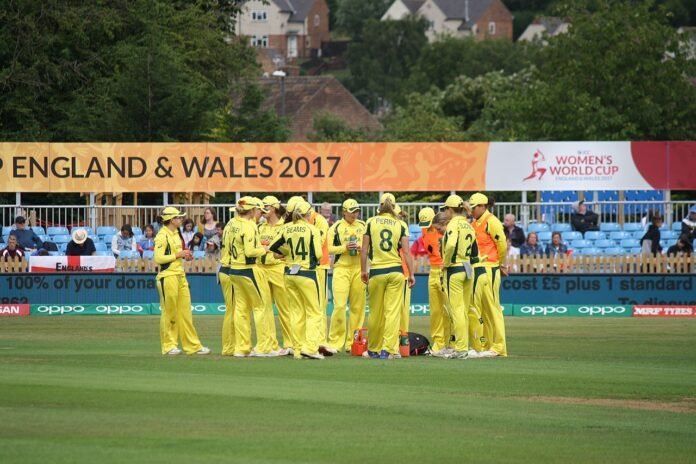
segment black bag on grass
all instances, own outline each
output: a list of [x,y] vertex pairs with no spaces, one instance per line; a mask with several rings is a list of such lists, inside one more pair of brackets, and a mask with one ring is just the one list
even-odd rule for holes
[[426,337],[422,335],[417,333],[409,332],[408,337],[409,337],[410,353],[411,356],[415,356],[424,355],[429,351],[430,345],[429,341]]

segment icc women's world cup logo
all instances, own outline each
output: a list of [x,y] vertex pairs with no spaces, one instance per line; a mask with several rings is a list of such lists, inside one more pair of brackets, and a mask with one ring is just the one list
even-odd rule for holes
[[523,181],[534,179],[542,180],[543,177],[547,170],[547,168],[542,166],[546,163],[546,159],[544,155],[541,151],[537,149],[532,158],[531,163],[532,171],[530,175],[523,179]]

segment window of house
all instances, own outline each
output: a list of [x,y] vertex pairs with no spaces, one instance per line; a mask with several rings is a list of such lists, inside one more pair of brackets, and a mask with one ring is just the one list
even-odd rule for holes
[[428,26],[428,30],[434,30],[435,28],[435,22],[432,20],[428,20],[427,22]]
[[255,35],[251,37],[251,46],[256,47],[263,48],[267,48],[268,46],[268,37],[267,35],[261,36],[257,36]]
[[267,21],[267,12],[264,10],[255,10],[251,12],[251,17],[252,21],[259,22],[263,22]]
[[317,13],[314,17],[314,26],[317,27],[320,25],[320,15],[318,14]]
[[495,35],[496,33],[496,23],[494,22],[489,22],[488,30],[490,35]]

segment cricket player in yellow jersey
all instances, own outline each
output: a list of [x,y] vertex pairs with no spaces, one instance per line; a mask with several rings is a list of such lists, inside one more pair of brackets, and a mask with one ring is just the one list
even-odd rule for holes
[[180,338],[183,350],[187,354],[196,354],[205,355],[211,353],[207,347],[202,346],[192,321],[190,290],[181,259],[192,260],[191,250],[184,249],[183,239],[181,235],[180,228],[184,214],[174,207],[166,207],[161,214],[163,225],[155,238],[154,261],[160,266],[160,270],[156,277],[161,309],[160,331],[161,347],[162,354],[171,355],[179,355],[182,351],[178,347],[178,342]]
[[441,213],[436,214],[432,208],[426,207],[419,212],[419,226],[421,227],[424,246],[428,254],[430,265],[430,271],[428,281],[428,294],[430,310],[430,324],[432,344],[431,349],[433,356],[443,357],[449,354],[449,347],[451,332],[451,323],[448,309],[446,305],[447,296],[443,287],[443,262],[440,250],[447,221],[445,214]]
[[[334,261],[332,289],[333,293],[334,308],[332,314],[327,349],[351,351],[354,332],[363,326],[365,315],[366,288],[360,277],[360,248],[366,229],[366,223],[358,219],[360,208],[358,202],[353,199],[348,199],[343,202],[343,218],[330,227],[328,234],[329,253],[335,256]],[[346,310],[349,304],[348,331],[346,334]]]
[[[233,219],[230,219],[223,230],[223,234],[221,244],[220,267],[218,274],[218,281],[220,285],[226,307],[222,329],[222,356],[233,356],[235,347],[234,326],[234,295],[232,281],[230,275],[231,256],[230,251],[233,239],[232,228]],[[235,209],[230,208],[230,213]]]
[[328,297],[328,274],[330,267],[330,258],[328,240],[328,234],[329,226],[327,220],[319,213],[312,209],[309,223],[319,231],[322,245],[322,255],[317,270],[317,274],[322,295],[320,302],[322,314],[321,338],[320,347],[320,353],[329,356],[336,354],[337,350],[327,346],[327,319]]
[[260,288],[260,281],[263,277],[256,268],[256,259],[267,252],[267,248],[260,245],[255,220],[256,210],[261,209],[260,201],[251,197],[242,197],[237,203],[235,216],[231,224],[232,242],[230,246],[230,272],[235,298],[234,325],[235,331],[235,342],[234,357],[249,357],[252,353],[251,324],[251,316],[253,312],[257,335],[258,348],[265,346],[266,329],[265,312],[265,307]]
[[[400,333],[408,333],[409,329],[410,321],[411,293],[411,289],[408,284],[410,273],[404,254],[404,250],[402,247],[399,251],[402,267],[402,271],[404,275],[403,290],[403,299],[400,318],[399,329]],[[405,217],[399,205],[396,203],[394,210],[397,218],[401,220],[402,224],[408,232],[408,224],[404,221]],[[396,348],[398,351],[398,344]]]
[[487,258],[475,269],[474,298],[474,305],[481,313],[483,319],[485,340],[481,357],[507,356],[505,328],[499,294],[501,275],[507,275],[507,268],[505,261],[507,254],[507,244],[502,224],[489,210],[489,200],[483,193],[474,193],[469,201],[474,219],[473,225],[480,253]]
[[323,355],[319,353],[319,347],[321,340],[321,329],[322,319],[320,302],[322,297],[317,276],[317,267],[322,255],[321,237],[317,229],[309,223],[312,209],[310,204],[303,200],[293,203],[293,222],[285,225],[281,233],[269,247],[277,259],[286,256],[286,263],[289,267],[286,272],[285,283],[289,296],[290,304],[292,308],[294,335],[294,358],[324,359]]
[[[408,231],[401,220],[396,217],[394,210],[396,203],[394,196],[390,193],[384,193],[380,199],[380,205],[377,216],[370,218],[367,222],[361,250],[361,280],[368,285],[368,298],[370,310],[368,321],[368,356],[372,358],[391,359],[397,356],[400,318],[403,307],[404,290],[403,286],[405,277],[402,270],[402,262],[399,252],[402,248],[409,272],[409,287],[415,286],[415,277],[413,273],[413,263],[409,247]],[[368,273],[368,258],[371,263]]]
[[[291,318],[287,291],[284,280],[285,272],[285,265],[284,261],[276,259],[271,252],[259,257],[257,263],[258,269],[264,276],[265,281],[262,290],[266,307],[267,330],[274,336],[269,338],[274,344],[269,348],[274,351],[278,351],[280,356],[292,354],[293,340]],[[280,234],[284,225],[285,210],[275,196],[266,196],[262,201],[267,211],[264,215],[266,221],[258,226],[261,245],[270,245]],[[279,345],[275,336],[276,329],[273,311],[273,301],[276,304],[283,337],[283,348],[279,350]]]
[[[479,255],[475,232],[465,216],[467,206],[459,195],[450,195],[442,207],[449,220],[443,240],[443,265],[445,269],[445,289],[448,299],[448,306],[452,321],[451,331],[455,338],[453,347],[454,351],[448,357],[454,359],[464,359],[477,356],[476,350],[469,351],[470,324],[474,276],[473,265],[479,262]],[[472,339],[481,337],[483,333],[474,333]],[[479,321],[478,317],[473,317],[475,323]]]

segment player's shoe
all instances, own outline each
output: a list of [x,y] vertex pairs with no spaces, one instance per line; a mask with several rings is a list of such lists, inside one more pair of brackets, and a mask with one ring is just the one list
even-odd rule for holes
[[207,347],[203,346],[203,347],[194,353],[194,354],[199,355],[207,355],[211,353],[211,350]]
[[237,353],[237,352],[233,354],[233,357],[238,358],[244,358],[251,357],[251,354],[249,353]]
[[448,355],[448,359],[468,359],[469,355],[468,351],[456,351]]
[[380,354],[376,352],[370,351],[369,350],[364,352],[363,351],[362,357],[367,358],[375,359],[379,359],[380,358]]
[[468,352],[468,358],[471,359],[475,359],[480,357],[480,353],[477,351],[473,349],[470,349]]
[[498,357],[499,355],[498,353],[492,350],[488,350],[479,353],[479,357],[483,358]]
[[182,353],[182,350],[177,347],[176,347],[174,348],[173,348],[166,353],[166,355],[172,356],[179,355]]
[[379,359],[385,360],[390,359],[395,359],[395,356],[387,351],[386,350],[382,350],[379,355]]
[[435,357],[444,358],[446,358],[445,359],[449,357],[450,353],[449,349],[445,348],[438,351],[434,352],[431,353],[431,356]]
[[318,350],[320,354],[321,354],[328,357],[332,356],[335,354],[337,354],[337,350],[331,347],[320,345]]
[[291,355],[293,354],[293,352],[291,348],[280,348],[282,349],[278,350],[278,356],[282,356],[280,357]]
[[306,359],[322,360],[326,358],[321,354],[319,352],[313,353],[301,352],[301,356]]

